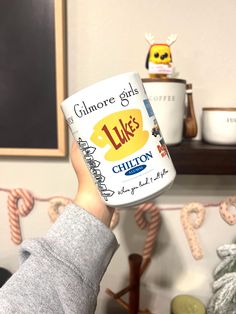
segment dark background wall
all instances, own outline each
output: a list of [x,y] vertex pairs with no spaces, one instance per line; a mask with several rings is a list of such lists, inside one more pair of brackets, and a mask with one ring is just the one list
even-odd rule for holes
[[55,52],[54,23],[54,0],[1,0],[0,5],[0,148],[57,148],[57,142],[56,92],[55,71]]

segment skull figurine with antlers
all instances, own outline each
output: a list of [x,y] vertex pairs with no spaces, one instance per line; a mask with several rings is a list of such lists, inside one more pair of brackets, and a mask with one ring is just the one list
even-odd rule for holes
[[176,41],[177,35],[171,34],[173,35],[170,35],[165,43],[156,43],[156,42],[153,35],[149,33],[145,35],[145,37],[147,41],[150,46],[147,56],[146,61],[146,68],[147,68],[149,72],[149,76],[152,78],[166,78],[172,74],[174,70],[173,66],[172,65],[172,59],[170,46]]

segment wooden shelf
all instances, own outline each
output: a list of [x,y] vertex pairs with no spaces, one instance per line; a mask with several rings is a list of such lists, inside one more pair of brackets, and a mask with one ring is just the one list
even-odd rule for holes
[[207,144],[201,141],[193,140],[184,140],[181,144],[174,146],[169,145],[168,147],[171,157],[176,169],[177,174],[192,174],[199,175],[203,174],[214,175],[236,175],[236,146],[220,146]]

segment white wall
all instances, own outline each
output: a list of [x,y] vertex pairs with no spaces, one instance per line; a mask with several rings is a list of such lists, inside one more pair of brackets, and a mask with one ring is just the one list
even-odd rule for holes
[[[68,0],[67,16],[68,20],[68,94],[99,80],[120,73],[130,71],[138,71],[142,77],[148,77],[144,65],[148,47],[144,38],[145,32],[151,32],[163,41],[172,33],[178,33],[178,38],[172,49],[174,63],[180,76],[193,84],[195,108],[199,125],[202,106],[235,106],[236,102],[235,84],[236,70],[236,63],[234,59],[236,52],[234,25],[236,17],[236,2],[232,0],[199,1],[173,0],[166,1],[142,0],[131,1],[123,0],[98,1]],[[192,257],[181,227],[178,211],[162,211],[162,224],[151,265],[142,279],[142,307],[148,307],[152,312],[161,314],[168,313],[170,300],[176,293],[188,293],[197,296],[206,302],[211,291],[212,271],[219,261],[215,251],[218,246],[235,240],[235,226],[229,226],[219,217],[218,208],[208,208],[204,225],[197,231],[204,253],[204,258],[197,262]],[[29,189],[34,195],[44,197],[58,195],[73,197],[76,187],[76,180],[68,159],[12,158],[0,157],[0,188],[10,188],[21,187]],[[136,227],[132,210],[122,210],[120,223],[115,232],[120,243],[120,248],[113,259],[103,280],[96,314],[116,313],[115,308],[120,309],[103,291],[108,287],[116,291],[126,286],[128,273],[127,255],[134,252],[141,253],[146,233]],[[179,205],[194,201],[205,202],[218,202],[228,196],[235,194],[236,180],[235,176],[194,176],[178,176],[171,190],[156,201],[161,208]],[[0,191],[0,265],[8,268],[13,271],[17,268],[17,247],[10,242],[7,212],[7,193]],[[45,233],[51,224],[47,214],[48,202],[36,202],[33,212],[27,217],[22,219],[23,238],[38,236]]]

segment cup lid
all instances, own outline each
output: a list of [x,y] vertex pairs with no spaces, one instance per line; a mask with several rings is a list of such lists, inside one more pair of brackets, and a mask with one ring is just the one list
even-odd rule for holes
[[157,82],[164,83],[169,83],[174,82],[179,83],[186,84],[186,80],[182,79],[172,78],[167,78],[163,79],[159,78],[143,78],[142,81],[144,83],[150,82],[151,83]]

